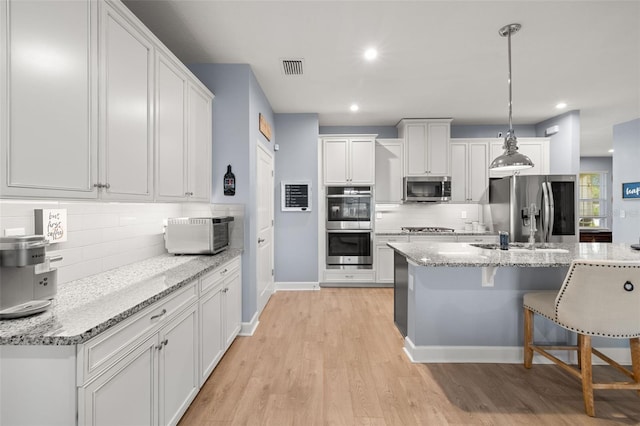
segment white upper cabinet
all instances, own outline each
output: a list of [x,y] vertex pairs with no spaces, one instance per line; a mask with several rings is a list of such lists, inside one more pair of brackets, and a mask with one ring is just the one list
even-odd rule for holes
[[156,198],[160,200],[182,200],[186,197],[187,187],[186,163],[187,157],[187,127],[186,123],[187,99],[187,77],[171,60],[159,52],[157,56],[156,84]]
[[450,167],[452,187],[452,192],[451,201],[462,203],[479,203],[486,202],[489,177],[489,144],[488,140],[462,139],[452,139],[450,145]]
[[101,3],[100,86],[100,132],[99,136],[100,152],[100,183],[104,191],[103,198],[116,199],[153,199],[153,131],[152,126],[154,51],[151,41],[147,38],[123,16],[107,3]]
[[188,158],[187,169],[187,180],[188,196],[190,201],[210,201],[211,196],[212,134],[212,95],[194,84],[190,82],[188,89],[188,139],[187,154]]
[[41,2],[2,0],[0,4],[0,143],[0,197],[71,198],[98,198],[108,200],[150,201],[154,200],[209,201],[211,180],[211,103],[213,96],[119,0],[45,1]]
[[156,199],[166,201],[210,201],[211,162],[211,105],[212,97],[190,81],[188,76],[181,66],[161,52],[157,52],[156,103]]
[[[519,171],[518,174],[523,175],[531,175],[548,174],[550,169],[549,154],[549,148],[550,138],[518,138],[518,151],[528,156],[534,164],[534,167]],[[504,143],[502,139],[492,139],[490,143],[490,156],[489,163],[504,152],[502,147]],[[490,177],[501,177],[513,174],[513,172],[506,172],[491,170]]]
[[97,159],[97,108],[92,107],[97,91],[97,49],[94,31],[96,24],[96,3],[91,1],[46,2],[15,1],[2,1],[0,5],[0,138],[1,177],[0,196],[96,198],[97,192],[93,185],[96,181]]
[[449,152],[450,125],[451,119],[404,119],[397,125],[399,137],[403,138],[405,142],[405,176],[445,176],[449,174],[449,162],[448,158]]
[[402,139],[377,139],[375,146],[375,199],[376,203],[402,203],[403,193],[404,143]]
[[348,135],[346,136],[339,136],[323,137],[323,159],[324,183],[327,185],[355,184],[364,185],[373,185],[375,177],[375,135]]

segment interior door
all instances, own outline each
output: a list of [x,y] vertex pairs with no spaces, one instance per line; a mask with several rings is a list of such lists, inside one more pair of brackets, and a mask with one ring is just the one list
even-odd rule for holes
[[258,311],[260,313],[268,301],[274,289],[273,263],[273,228],[274,194],[273,157],[258,141],[257,150],[257,204],[256,208],[257,212],[257,279]]

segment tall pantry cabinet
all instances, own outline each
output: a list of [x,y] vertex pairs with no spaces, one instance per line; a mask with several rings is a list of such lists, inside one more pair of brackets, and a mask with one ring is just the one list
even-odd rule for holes
[[[0,72],[0,171],[0,197],[74,198],[141,201],[164,200],[189,200],[208,201],[210,197],[211,141],[211,102],[214,95],[187,70],[161,42],[118,0],[91,0],[32,2],[0,0]],[[176,77],[183,82],[183,98],[168,108],[158,109],[156,79],[166,77],[165,70],[156,68],[169,63],[175,64]],[[158,182],[159,176],[177,167],[183,186],[178,197],[164,197],[166,181]],[[164,155],[169,145],[182,155],[165,155],[156,163],[156,156],[161,150]],[[158,57],[166,58],[166,62],[155,62]]]

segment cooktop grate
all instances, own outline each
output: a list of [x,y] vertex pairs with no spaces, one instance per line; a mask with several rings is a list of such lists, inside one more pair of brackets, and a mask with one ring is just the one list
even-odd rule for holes
[[454,232],[454,229],[450,228],[442,227],[433,227],[429,226],[427,227],[402,227],[401,230],[405,232],[412,233],[443,233]]

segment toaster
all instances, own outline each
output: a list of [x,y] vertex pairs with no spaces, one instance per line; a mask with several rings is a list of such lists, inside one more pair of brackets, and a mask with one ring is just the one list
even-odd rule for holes
[[229,245],[229,224],[233,221],[233,217],[189,217],[185,218],[168,218],[165,233],[165,246],[168,252],[172,254],[216,254],[225,250]]

